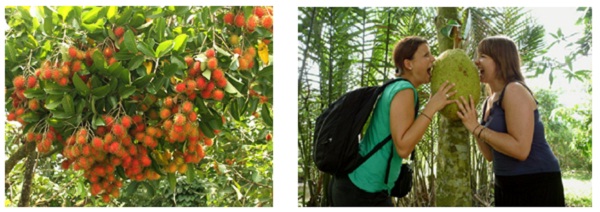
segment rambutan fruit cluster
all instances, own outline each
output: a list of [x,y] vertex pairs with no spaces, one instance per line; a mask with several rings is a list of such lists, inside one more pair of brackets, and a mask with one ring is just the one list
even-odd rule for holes
[[251,13],[246,20],[245,16],[243,12],[237,12],[234,16],[234,12],[228,12],[223,15],[223,19],[224,23],[228,25],[232,25],[239,28],[244,27],[250,33],[254,32],[255,28],[260,26],[266,29],[272,33],[273,31],[273,7],[269,6],[268,7],[260,6],[255,6],[252,11],[252,15]]

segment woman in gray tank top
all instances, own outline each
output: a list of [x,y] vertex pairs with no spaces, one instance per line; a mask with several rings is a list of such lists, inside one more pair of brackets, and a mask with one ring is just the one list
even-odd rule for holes
[[510,38],[503,36],[494,36],[483,39],[478,46],[478,55],[475,62],[480,71],[480,81],[487,84],[490,94],[484,103],[483,115],[480,122],[477,121],[477,114],[472,97],[467,98],[461,97],[462,101],[458,101],[459,110],[458,114],[464,125],[473,135],[477,140],[477,144],[480,151],[487,160],[493,162],[495,178],[495,206],[565,206],[564,194],[559,163],[545,139],[544,130],[537,108],[537,103],[528,87],[525,85],[524,78],[520,70],[520,59],[516,45]]

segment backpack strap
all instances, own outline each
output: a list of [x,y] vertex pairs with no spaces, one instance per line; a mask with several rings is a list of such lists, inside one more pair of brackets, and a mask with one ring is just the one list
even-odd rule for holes
[[[391,133],[390,135],[385,138],[381,141],[369,152],[364,156],[363,156],[361,161],[357,164],[359,164],[358,166],[362,165],[367,160],[374,154],[383,147],[386,143],[392,139]],[[399,77],[388,81],[381,86],[380,85],[381,92],[379,93],[383,93],[383,90],[389,85],[395,82],[400,81],[409,81],[407,80]],[[418,108],[418,100],[417,102],[417,106],[415,108],[415,112]],[[376,102],[375,105],[377,104]]]
[[[364,156],[362,158],[358,166],[362,165],[365,162],[385,145],[386,145],[388,141],[392,140],[392,136],[391,134],[385,138],[381,141],[370,151]],[[390,80],[383,84],[379,89],[381,89],[381,94],[385,88],[389,85],[395,82],[400,81],[409,81],[403,78],[395,78],[397,79]],[[384,180],[385,184],[387,184],[390,169],[391,159],[393,155],[394,151],[394,148],[390,148],[392,149],[390,157],[388,159],[388,165],[386,171],[385,179]],[[417,101],[415,105],[415,114],[419,113],[418,112],[419,105],[418,96],[417,97]],[[411,154],[411,160],[415,160],[414,159],[415,150],[413,148],[413,152]]]

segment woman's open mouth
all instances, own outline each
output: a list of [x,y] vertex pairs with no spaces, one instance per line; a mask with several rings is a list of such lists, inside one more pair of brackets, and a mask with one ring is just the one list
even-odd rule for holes
[[428,75],[429,73],[430,79],[432,75],[432,72],[433,66],[430,66],[427,70]]

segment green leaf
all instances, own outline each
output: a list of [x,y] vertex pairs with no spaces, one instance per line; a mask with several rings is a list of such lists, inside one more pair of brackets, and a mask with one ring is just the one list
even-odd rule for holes
[[31,98],[40,99],[45,99],[46,95],[46,92],[39,88],[34,88],[36,89],[28,89],[24,91],[24,94],[27,99],[33,99]]
[[97,98],[102,98],[106,96],[110,91],[110,85],[105,85],[94,89],[91,91],[93,96]]
[[25,122],[32,123],[36,122],[40,120],[40,118],[38,114],[32,111],[31,111],[24,113],[21,117]]
[[240,121],[240,115],[237,102],[232,102],[232,104],[230,104],[229,111],[230,109],[230,113],[235,120]]
[[187,176],[188,183],[195,183],[196,181],[196,177],[197,179],[196,173],[195,166],[191,165],[188,165],[188,169],[186,173],[186,178]]
[[72,114],[68,114],[62,111],[51,111],[53,119],[54,118],[61,119],[65,120],[63,119],[68,119],[72,117],[73,116]]
[[208,109],[205,104],[203,100],[201,99],[203,98],[196,98],[195,104],[198,108],[198,113],[203,114],[210,112],[208,110]]
[[179,34],[174,40],[175,44],[174,45],[174,51],[178,52],[182,52],[185,49],[187,41],[188,35],[184,34]]
[[7,41],[7,45],[5,45],[5,56],[8,57],[8,61],[15,61],[17,60],[17,56],[15,48],[13,43],[8,44],[10,43]]
[[79,181],[75,184],[77,184],[77,196],[79,196],[79,200],[80,199],[84,200],[87,194],[87,190],[85,189],[82,181]]
[[128,62],[129,67],[127,68],[130,70],[134,70],[141,66],[144,60],[144,56],[140,55],[138,55],[134,57]]
[[208,121],[209,126],[213,129],[220,130],[222,125],[222,121],[219,117],[219,119],[212,119]]
[[113,56],[116,60],[120,62],[124,60],[129,60],[136,56],[135,54],[124,51],[119,51],[121,52],[114,53]]
[[131,7],[126,7],[120,15],[119,13],[116,23],[116,25],[120,26],[124,25],[130,21],[131,16],[133,13],[133,11]]
[[101,32],[103,29],[103,28],[105,21],[104,19],[99,19],[94,23],[89,24],[85,23],[82,23],[82,27],[86,29],[88,32],[88,34],[93,34]]
[[[130,77],[131,79],[130,71],[124,68],[120,65],[118,65],[118,67],[114,72],[119,79],[120,80],[126,84],[130,84],[131,80]],[[115,65],[114,63],[113,65]]]
[[[154,31],[158,36],[158,41],[160,41],[164,40],[164,36],[166,27],[166,19],[163,17],[159,17],[154,20],[155,25],[154,27]],[[158,53],[158,50],[157,51]]]
[[52,95],[48,97],[45,102],[44,107],[49,110],[53,110],[55,109],[62,104],[62,95]]
[[44,18],[44,31],[46,35],[51,36],[53,33],[54,29],[54,25],[52,21],[52,14],[47,14],[47,17]]
[[63,108],[66,114],[67,113],[69,115],[73,115],[75,114],[75,110],[73,102],[73,97],[70,96],[72,95],[66,94],[65,94],[62,101]]
[[170,60],[172,64],[176,64],[179,70],[180,69],[185,69],[187,68],[187,64],[184,62],[182,58],[177,56],[178,55],[171,55]]
[[116,108],[118,104],[117,99],[115,96],[109,96],[107,97],[109,101],[108,100],[109,106],[108,104],[109,108]]
[[227,92],[231,94],[235,94],[236,97],[241,97],[243,96],[228,80],[226,87],[223,89]]
[[137,78],[132,84],[132,85],[138,87],[136,88],[141,88],[147,86],[148,84],[152,79],[155,75],[156,74],[152,73],[151,74],[141,77]]
[[137,49],[143,53],[147,56],[153,58],[155,58],[155,54],[154,50],[153,50],[149,47],[147,43],[143,42],[138,42],[137,45]]
[[133,182],[129,184],[129,185],[126,189],[126,196],[132,196],[137,190],[140,183],[136,181],[133,181]]
[[115,23],[117,19],[116,15],[117,15],[118,10],[117,6],[111,6],[108,8],[107,17],[110,23]]
[[135,36],[132,31],[133,30],[126,30],[125,34],[124,35],[124,39],[123,41],[125,45],[125,47],[129,52],[134,53],[134,54],[138,52],[138,49],[135,40]]
[[228,51],[224,50],[218,46],[214,45],[216,46],[212,46],[217,50],[218,53],[227,56],[225,57],[230,57],[231,55]]
[[168,40],[159,44],[159,45],[157,48],[154,56],[158,58],[163,56],[170,52],[173,48],[174,47],[174,43],[173,40]]
[[71,90],[69,88],[60,86],[54,83],[46,83],[46,84],[44,87],[44,91],[48,94],[62,94],[69,91]]
[[92,125],[95,129],[96,128],[99,126],[106,126],[106,124],[101,116],[95,114],[93,117],[92,121]]
[[124,88],[119,90],[119,94],[121,98],[121,99],[125,99],[132,95],[136,91],[136,87],[130,85],[126,85]]
[[87,11],[82,14],[82,19],[83,23],[95,23],[98,18],[98,14],[102,9],[102,7],[93,7],[91,10]]
[[250,105],[247,109],[247,112],[251,114],[256,111],[257,107],[258,107],[259,99],[257,98],[251,98],[250,101]]
[[165,78],[169,78],[173,76],[178,69],[176,64],[169,64],[165,66],[163,70],[163,75],[164,73]]
[[269,77],[273,76],[273,66],[269,66],[264,68],[263,68],[257,75],[261,77]]
[[167,177],[171,190],[173,190],[174,191],[176,187],[176,178],[174,173],[169,173],[168,175],[167,173]]
[[271,116],[271,112],[269,108],[266,103],[264,105],[263,103],[261,114],[264,121],[267,126],[273,126],[273,121]]
[[149,197],[150,195],[151,197],[155,195],[156,193],[155,188],[147,182],[142,182],[142,183],[146,189],[149,193]]
[[129,23],[130,26],[137,28],[141,25],[145,23],[146,20],[143,14],[144,13],[139,12],[135,14],[134,14],[132,18]]
[[57,10],[58,14],[62,17],[62,21],[65,22],[69,15],[69,14],[73,9],[73,7],[71,6],[59,6]]
[[99,70],[103,71],[106,70],[105,65],[106,62],[105,61],[103,54],[99,51],[94,51],[93,55],[92,53],[93,64],[92,66]]
[[256,183],[259,183],[264,179],[262,175],[256,170],[254,172],[253,170],[252,177],[252,181]]
[[234,55],[232,60],[229,66],[229,69],[232,70],[238,70],[239,66],[239,57],[236,53],[236,55]]
[[204,134],[206,137],[210,138],[214,138],[215,136],[213,130],[211,129],[210,128],[205,122],[201,122],[200,124],[199,122],[199,126],[201,130]]
[[33,49],[37,48],[39,44],[38,43],[34,36],[30,34],[27,35],[27,40],[24,41],[25,46],[29,48]]
[[450,19],[446,25],[440,31],[441,34],[447,37],[452,38],[452,30],[454,27],[458,27],[462,26],[455,21],[457,20],[451,19]]
[[83,81],[79,76],[78,74],[73,74],[73,76],[72,80],[74,85],[76,89],[79,93],[79,94],[83,96],[87,96],[90,91],[89,89]]

